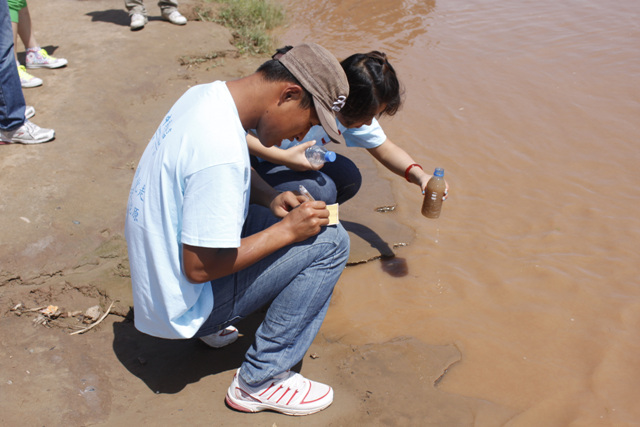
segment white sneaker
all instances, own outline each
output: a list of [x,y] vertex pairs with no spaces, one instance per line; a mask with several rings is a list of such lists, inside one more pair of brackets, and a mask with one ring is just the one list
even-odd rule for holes
[[55,131],[51,129],[42,128],[26,119],[25,123],[17,129],[12,131],[8,131],[0,130],[0,139],[2,142],[9,143],[36,144],[46,142],[55,138]]
[[173,11],[167,14],[163,13],[163,17],[170,22],[176,25],[184,25],[187,23],[187,19],[177,10],[173,10]]
[[328,407],[333,402],[333,390],[330,386],[310,380],[295,372],[287,371],[256,387],[252,387],[245,383],[239,375],[240,369],[238,369],[226,395],[226,402],[230,407],[242,412],[257,412],[265,410],[270,410],[289,415],[306,415],[318,412]]
[[135,13],[131,15],[131,17],[130,26],[131,30],[138,30],[143,28],[148,21],[147,17],[139,13]]
[[67,65],[68,61],[63,58],[58,58],[50,56],[45,49],[39,48],[28,48],[26,52],[26,57],[25,64],[26,68],[48,68],[53,69],[63,67]]
[[209,346],[215,348],[220,348],[228,345],[236,341],[239,334],[237,329],[233,326],[229,326],[224,329],[213,334],[202,337],[200,337],[200,340]]
[[25,111],[25,119],[28,119],[32,118],[35,114],[35,108],[32,106],[26,106]]

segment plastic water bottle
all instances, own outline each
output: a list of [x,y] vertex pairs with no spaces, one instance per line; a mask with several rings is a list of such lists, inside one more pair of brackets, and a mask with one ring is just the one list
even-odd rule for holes
[[436,168],[433,175],[427,184],[421,213],[428,218],[438,218],[440,214],[442,205],[442,200],[446,187],[446,183],[444,179],[444,168]]
[[313,145],[305,150],[305,155],[310,164],[314,166],[318,166],[322,165],[326,162],[331,162],[335,161],[336,157],[336,152],[326,150],[325,148],[317,145]]

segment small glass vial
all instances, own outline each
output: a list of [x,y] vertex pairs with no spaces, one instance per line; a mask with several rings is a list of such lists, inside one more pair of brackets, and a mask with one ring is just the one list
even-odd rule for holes
[[433,175],[427,184],[421,212],[426,218],[438,218],[440,214],[444,195],[446,187],[446,184],[444,178],[444,168],[436,168]]

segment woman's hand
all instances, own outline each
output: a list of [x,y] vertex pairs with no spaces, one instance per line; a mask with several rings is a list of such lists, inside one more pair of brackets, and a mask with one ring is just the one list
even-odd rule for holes
[[283,150],[285,154],[284,165],[295,171],[318,170],[322,167],[322,165],[314,166],[310,164],[305,155],[305,150],[315,144],[315,140],[311,140],[291,147],[285,150]]
[[[427,184],[432,175],[427,174],[423,172],[420,176],[419,181],[419,185],[423,194],[425,194]],[[445,180],[446,187],[445,190],[442,200],[445,201],[448,197],[449,185],[447,181]]]

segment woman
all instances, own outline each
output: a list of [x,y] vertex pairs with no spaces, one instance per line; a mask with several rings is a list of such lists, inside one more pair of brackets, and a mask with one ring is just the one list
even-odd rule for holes
[[[395,72],[384,53],[373,51],[368,53],[354,54],[341,62],[350,86],[350,93],[344,106],[336,115],[339,129],[348,147],[362,147],[392,172],[419,186],[423,193],[430,176],[413,159],[407,152],[387,138],[376,118],[386,115],[392,116],[398,111],[402,103],[402,91]],[[325,145],[332,142],[320,126],[314,126],[301,142],[286,140],[278,147],[265,147],[251,134],[247,138],[251,154],[259,158],[254,164],[255,169],[270,185],[279,190],[297,191],[300,184],[305,186],[315,199],[324,201],[328,204],[343,203],[353,197],[361,186],[362,177],[356,165],[345,156],[338,155],[336,161],[314,168],[306,159],[304,151],[313,144]],[[275,53],[274,59],[288,50],[288,46]]]

